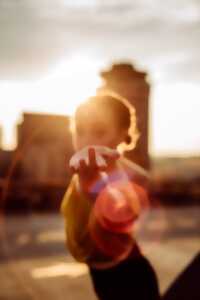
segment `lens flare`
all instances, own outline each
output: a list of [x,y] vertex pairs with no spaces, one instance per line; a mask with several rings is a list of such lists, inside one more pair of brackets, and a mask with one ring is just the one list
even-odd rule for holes
[[89,229],[90,227],[90,233],[92,238],[100,252],[107,257],[110,257],[110,261],[111,260],[113,265],[116,265],[115,264],[123,259],[128,256],[132,249],[134,244],[134,241],[131,235],[132,234],[116,233],[112,232],[104,228],[96,219],[94,214],[92,214],[91,213]]
[[95,202],[94,207],[94,212],[95,216],[101,225],[108,230],[112,232],[121,233],[126,233],[131,232],[133,228],[134,222],[138,217],[140,213],[141,209],[140,201],[138,196],[134,188],[134,185],[128,182],[118,182],[120,181],[107,185],[99,194]]
[[134,251],[135,240],[134,235],[134,228],[137,220],[145,207],[144,203],[147,203],[147,195],[144,189],[138,185],[127,180],[118,180],[106,185],[99,193],[95,201],[90,215],[89,226],[90,234],[97,247],[103,254],[111,259],[113,266],[130,255],[131,252]]

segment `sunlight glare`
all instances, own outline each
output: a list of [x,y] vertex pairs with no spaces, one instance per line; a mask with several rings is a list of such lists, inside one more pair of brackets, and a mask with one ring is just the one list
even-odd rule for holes
[[73,114],[77,106],[89,96],[93,95],[100,84],[100,78],[98,77],[99,63],[97,60],[77,55],[59,63],[53,71],[44,78],[40,80],[32,82],[8,82],[4,81],[0,82],[0,97],[4,100],[0,114],[0,123],[3,127],[3,147],[8,149],[13,147],[16,142],[13,138],[14,134],[13,133],[14,127],[18,121],[23,111],[29,112],[46,113],[64,115],[69,115]]
[[167,156],[182,155],[182,156],[197,155],[200,153],[200,120],[199,116],[200,108],[200,89],[198,85],[183,82],[178,84],[165,84],[155,86],[152,92],[151,99],[151,110],[150,114],[151,118],[151,141],[150,150],[153,155],[160,156],[169,155]]
[[33,278],[37,279],[54,277],[63,276],[68,276],[74,278],[76,278],[84,275],[88,273],[88,268],[85,264],[73,262],[67,263],[60,263],[56,265],[46,267],[36,268],[32,270],[31,275]]
[[41,232],[37,237],[37,242],[40,243],[54,242],[58,242],[62,241],[62,243],[65,239],[65,235],[63,231],[53,230],[55,231],[51,230],[48,230],[50,231]]

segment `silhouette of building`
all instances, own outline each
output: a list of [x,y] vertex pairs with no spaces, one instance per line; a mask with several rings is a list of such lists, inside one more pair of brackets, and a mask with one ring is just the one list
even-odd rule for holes
[[127,156],[134,161],[145,168],[149,168],[148,138],[149,135],[148,130],[148,123],[149,115],[148,117],[149,105],[149,95],[150,87],[147,81],[147,74],[143,72],[137,70],[130,64],[123,63],[121,64],[114,64],[110,70],[104,71],[101,72],[101,76],[104,81],[104,85],[98,91],[112,91],[117,93],[123,97],[127,98],[134,106],[136,110],[137,118],[138,122],[137,123],[140,134],[140,137],[134,150],[127,153]]
[[51,210],[58,210],[65,190],[69,181],[69,172],[68,161],[72,154],[72,141],[69,126],[69,118],[64,116],[49,115],[41,114],[24,113],[22,122],[17,127],[18,142],[17,147],[14,151],[0,151],[1,178],[0,179],[0,207],[6,211],[18,211]]
[[18,125],[18,144],[17,148],[20,156],[21,156],[21,176],[25,178],[25,180],[31,180],[35,182],[62,182],[64,181],[69,170],[68,167],[68,161],[73,152],[72,148],[71,135],[69,127],[69,118],[65,116],[50,115],[40,114],[24,113],[22,123]]
[[0,149],[0,178],[5,178],[8,173],[10,165],[11,165],[11,163],[14,151],[11,151]]

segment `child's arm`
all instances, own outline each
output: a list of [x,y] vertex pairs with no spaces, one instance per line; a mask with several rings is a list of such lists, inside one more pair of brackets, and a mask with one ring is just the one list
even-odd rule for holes
[[67,206],[70,198],[72,197],[75,192],[75,175],[74,175],[71,180],[69,185],[65,193],[61,203],[60,210],[61,213],[64,217],[66,214]]
[[[116,159],[110,158],[107,159],[109,166],[106,170],[101,168],[97,165],[95,150],[91,148],[88,154],[88,165],[85,160],[79,160],[79,167],[76,171],[80,187],[79,185],[81,194],[85,195],[88,200],[83,203],[85,205],[90,203],[90,208],[88,212],[88,229],[89,233],[88,240],[89,242],[89,237],[92,239],[93,243],[97,249],[97,253],[102,257],[107,256],[113,259],[120,259],[132,249],[134,242],[132,234],[133,224],[140,212],[140,208],[137,196],[137,192],[130,190],[131,181],[124,182],[124,176],[121,180],[121,170],[115,165]],[[96,195],[93,194],[93,187],[98,181],[102,181],[102,171],[104,171],[107,178],[107,184],[96,190]],[[111,174],[119,171],[119,182],[112,182],[110,185],[109,178]],[[122,204],[122,211],[115,209],[115,200]],[[120,199],[114,199],[119,192]],[[76,211],[78,208],[77,201],[74,201],[76,205]],[[114,191],[114,195],[112,189],[110,192],[109,185]],[[128,211],[128,220],[125,216]],[[107,189],[108,193],[104,191]],[[84,244],[87,243],[85,239]]]

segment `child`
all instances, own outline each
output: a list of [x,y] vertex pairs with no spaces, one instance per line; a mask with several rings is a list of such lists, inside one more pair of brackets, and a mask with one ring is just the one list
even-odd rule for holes
[[[98,95],[88,99],[77,108],[74,120],[73,138],[74,148],[78,151],[74,159],[76,166],[72,163],[71,167],[74,174],[70,184],[62,202],[61,209],[66,225],[67,246],[73,256],[77,260],[88,264],[95,291],[99,299],[103,300],[160,299],[156,277],[150,264],[142,254],[133,236],[133,226],[142,208],[147,203],[145,190],[147,186],[148,176],[142,168],[123,157],[123,151],[134,147],[138,137],[136,122],[135,110],[126,100],[114,95]],[[103,160],[104,164],[99,162],[99,157]]]

